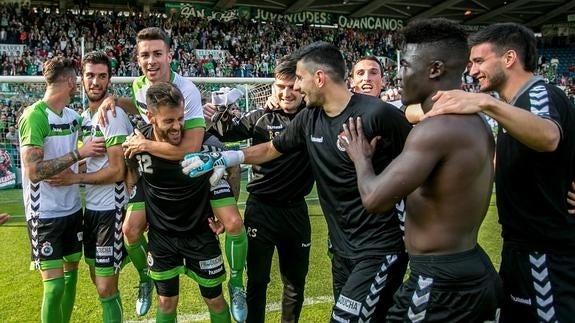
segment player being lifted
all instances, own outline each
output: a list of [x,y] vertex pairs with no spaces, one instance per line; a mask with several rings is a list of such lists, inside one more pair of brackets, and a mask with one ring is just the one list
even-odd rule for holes
[[[194,84],[180,75],[170,70],[170,64],[172,57],[170,50],[170,38],[163,29],[156,27],[150,27],[142,30],[136,36],[137,61],[144,74],[133,82],[133,99],[122,98],[117,100],[119,105],[123,107],[129,114],[139,114],[148,124],[146,97],[147,90],[150,86],[159,82],[170,82],[180,89],[184,97],[185,107],[185,117],[182,141],[176,145],[166,142],[160,142],[147,139],[139,132],[124,143],[126,158],[141,152],[149,152],[159,157],[174,161],[183,159],[186,153],[199,151],[203,141],[205,129],[205,123],[202,110],[200,93]],[[247,238],[241,217],[233,215],[225,215],[219,219],[225,226],[225,248],[226,258],[230,266],[230,294],[233,314],[236,319],[246,316],[245,292],[243,286],[243,273],[247,251]],[[129,204],[123,228],[128,253],[140,276],[140,285],[136,307],[137,315],[145,315],[149,309],[151,302],[151,293],[152,283],[147,274],[146,254],[147,244],[143,234],[147,224],[145,218],[144,203]],[[111,98],[103,104],[102,109],[115,109],[115,98]]]

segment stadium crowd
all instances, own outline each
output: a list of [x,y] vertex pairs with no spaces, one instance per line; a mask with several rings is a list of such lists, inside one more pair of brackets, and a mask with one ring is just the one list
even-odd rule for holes
[[[46,58],[61,55],[79,60],[81,52],[81,38],[84,38],[85,51],[105,50],[112,60],[113,76],[140,76],[140,71],[134,59],[134,38],[137,31],[148,26],[161,26],[172,38],[173,61],[171,68],[184,76],[253,77],[271,77],[278,59],[295,49],[319,39],[332,42],[345,52],[348,66],[363,55],[387,56],[394,55],[392,40],[393,33],[386,31],[360,31],[349,29],[344,31],[306,26],[292,26],[280,23],[269,23],[263,24],[248,20],[235,20],[231,22],[223,22],[198,18],[182,19],[165,18],[160,14],[139,14],[128,17],[120,14],[75,14],[71,11],[59,13],[52,9],[38,10],[22,8],[9,5],[0,5],[0,43],[26,45],[24,52],[2,53],[0,70],[2,75],[42,75],[42,64]],[[228,51],[229,55],[223,58],[194,54],[197,49]]]
[[[84,37],[84,51],[104,50],[112,60],[112,76],[140,76],[141,72],[134,58],[135,36],[138,30],[151,25],[162,27],[172,38],[173,59],[170,68],[185,77],[271,77],[279,59],[297,49],[317,40],[325,40],[338,46],[344,52],[348,71],[359,57],[369,55],[392,58],[395,54],[393,40],[395,33],[387,31],[365,31],[350,29],[340,30],[307,26],[294,26],[273,22],[263,24],[248,20],[235,20],[231,22],[223,22],[198,18],[180,19],[171,18],[161,14],[140,13],[129,16],[119,13],[109,14],[102,12],[80,14],[76,11],[59,12],[54,8],[47,7],[43,10],[22,7],[11,4],[0,4],[0,44],[13,44],[24,45],[24,51],[0,51],[0,76],[42,75],[42,66],[46,59],[56,56],[72,57],[80,65],[81,53],[81,38]],[[45,84],[18,83],[1,83],[0,88],[0,144],[11,151],[13,145],[9,138],[10,126],[16,127],[16,115],[20,107],[28,105],[42,97]],[[383,77],[386,85],[380,96],[386,101],[399,101],[395,80],[396,70],[394,65],[390,64],[384,66]],[[571,100],[575,102],[575,73],[556,77],[558,85],[567,92]],[[196,55],[196,50],[223,50],[228,54],[221,57]],[[129,96],[128,86],[111,86],[112,95]],[[539,64],[539,73],[549,79],[549,64]],[[70,105],[81,114],[83,107],[80,98],[76,98]],[[474,88],[473,80],[466,80],[464,87]]]

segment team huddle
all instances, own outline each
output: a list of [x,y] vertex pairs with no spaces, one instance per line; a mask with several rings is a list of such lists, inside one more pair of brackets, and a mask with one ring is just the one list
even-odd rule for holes
[[[135,313],[143,317],[151,307],[154,288],[157,295],[156,322],[176,322],[181,274],[194,279],[207,306],[211,322],[265,322],[266,299],[273,254],[277,248],[282,285],[281,322],[299,322],[310,263],[311,229],[306,198],[315,183],[328,228],[334,303],[329,322],[568,322],[575,316],[575,218],[570,214],[575,148],[575,133],[568,130],[575,120],[575,109],[563,92],[534,75],[537,57],[533,32],[516,23],[494,24],[468,37],[460,25],[446,19],[424,19],[411,22],[400,33],[402,55],[399,80],[404,107],[420,103],[424,116],[414,118],[378,98],[383,86],[381,63],[374,57],[362,57],[350,72],[350,92],[344,58],[338,48],[326,42],[315,42],[282,59],[274,70],[274,93],[266,105],[245,114],[220,118],[217,106],[204,104],[195,85],[170,69],[170,39],[161,28],[145,28],[137,34],[136,58],[144,75],[133,82],[132,98],[115,98],[107,93],[112,69],[105,52],[88,53],[81,63],[81,81],[90,105],[81,116],[67,107],[77,90],[74,62],[62,57],[47,61],[43,70],[47,86],[44,98],[26,109],[19,120],[23,174],[24,199],[33,267],[40,270],[43,283],[41,322],[70,322],[75,299],[78,265],[83,252],[102,304],[102,322],[120,322],[124,319],[117,279],[123,266],[130,261],[140,275]],[[499,274],[478,242],[478,232],[488,209],[494,182],[503,237],[502,261]],[[232,175],[242,163],[253,165],[243,220],[236,204],[238,187]],[[460,91],[464,69],[479,81],[481,92],[497,91],[501,100],[487,94]],[[251,139],[253,145],[240,151],[226,150],[222,142]],[[496,143],[485,114],[500,123]],[[134,130],[128,114],[140,115],[146,124]],[[230,268],[227,303],[222,285],[226,280],[225,260]],[[85,209],[82,209],[79,184],[85,184]],[[225,239],[223,253],[217,236],[223,231]]]

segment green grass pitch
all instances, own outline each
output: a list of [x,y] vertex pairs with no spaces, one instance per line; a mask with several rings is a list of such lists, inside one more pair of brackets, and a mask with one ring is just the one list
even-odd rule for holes
[[[42,293],[42,286],[39,272],[28,270],[30,249],[23,215],[22,196],[21,190],[0,191],[0,212],[12,213],[13,217],[9,222],[0,228],[0,311],[0,322],[39,322]],[[309,206],[312,229],[312,241],[310,267],[306,287],[306,298],[300,322],[325,322],[329,320],[332,304],[331,275],[329,259],[326,254],[327,228],[316,196],[313,192],[309,198]],[[75,307],[72,318],[72,322],[101,322],[101,310],[95,288],[90,281],[87,266],[81,262]],[[179,322],[208,322],[207,309],[194,282],[182,275],[180,300],[178,308]],[[130,263],[120,274],[120,288],[123,304],[125,322],[153,322],[155,317],[155,304],[145,317],[141,318],[136,317],[134,309],[137,280],[137,274]],[[501,242],[499,225],[497,221],[497,213],[493,197],[491,205],[479,235],[480,243],[489,255],[497,268],[499,268]],[[268,322],[280,322],[279,304],[281,300],[282,285],[278,270],[277,260],[274,256],[271,279],[268,291],[268,312],[266,317]],[[243,202],[246,196],[244,192],[240,198],[240,208],[243,213]],[[224,289],[226,299],[228,298],[226,289]]]

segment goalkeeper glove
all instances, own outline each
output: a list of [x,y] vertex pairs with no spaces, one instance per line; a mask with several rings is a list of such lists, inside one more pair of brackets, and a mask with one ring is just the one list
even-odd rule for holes
[[[195,153],[186,155],[181,164],[183,173],[191,177],[197,177],[217,168],[220,168],[217,172],[221,174],[220,177],[224,175],[221,169],[234,166],[241,164],[244,160],[244,155],[242,151],[223,151],[221,152]],[[211,177],[210,181],[215,183],[220,179],[212,179]]]

